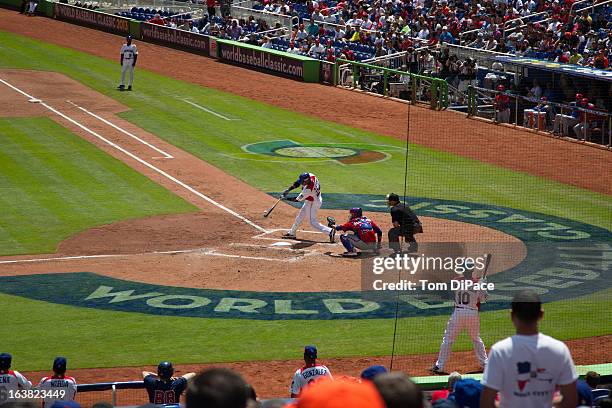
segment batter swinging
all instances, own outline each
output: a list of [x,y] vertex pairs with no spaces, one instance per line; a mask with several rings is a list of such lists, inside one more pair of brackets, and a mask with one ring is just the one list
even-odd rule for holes
[[[287,233],[282,236],[286,239],[296,239],[296,232],[304,217],[308,217],[311,225],[316,229],[328,235],[331,243],[335,242],[335,229],[321,224],[317,221],[317,213],[322,204],[322,198],[319,181],[315,175],[310,173],[302,173],[295,182],[282,193],[281,198],[289,201],[300,202],[304,202],[291,228]],[[288,192],[302,185],[302,191],[296,198],[287,198]]]

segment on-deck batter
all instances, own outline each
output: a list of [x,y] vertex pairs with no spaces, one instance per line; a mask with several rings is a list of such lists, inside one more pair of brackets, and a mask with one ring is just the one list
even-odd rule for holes
[[[486,364],[487,360],[485,347],[480,335],[480,324],[479,317],[480,303],[486,301],[488,296],[486,290],[471,290],[458,290],[454,292],[454,299],[455,307],[453,312],[447,323],[438,358],[431,370],[432,373],[437,374],[444,373],[445,364],[450,356],[452,350],[452,346],[456,338],[463,329],[467,329],[472,341],[474,351],[483,370]],[[473,264],[468,268],[466,264],[466,270],[461,278],[478,282],[478,278],[472,278]],[[482,278],[479,283],[484,283],[486,279]]]

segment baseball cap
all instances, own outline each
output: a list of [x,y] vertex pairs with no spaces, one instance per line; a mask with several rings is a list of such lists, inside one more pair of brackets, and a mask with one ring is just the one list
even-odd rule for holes
[[306,345],[304,349],[304,357],[313,358],[317,358],[317,350],[316,346],[312,345]]
[[460,407],[478,407],[480,403],[480,398],[482,390],[482,386],[480,382],[473,379],[469,378],[467,379],[463,379],[456,382],[453,393],[455,403]]
[[390,201],[396,201],[400,202],[399,197],[396,193],[391,193],[387,195],[387,200]]
[[379,374],[387,373],[387,369],[383,366],[381,365],[374,365],[365,369],[361,374],[361,378],[366,380],[370,380],[372,379]]
[[64,357],[58,356],[60,357],[56,357],[53,363],[53,370],[55,373],[62,374],[66,372],[67,364],[67,359]]
[[12,361],[12,355],[8,353],[1,353],[0,356],[0,369],[7,369],[11,367]]
[[325,379],[314,383],[304,389],[302,394],[294,406],[297,408],[343,408],[347,407],[356,408],[384,408],[385,405],[380,395],[373,384],[369,381],[361,383],[326,380]]

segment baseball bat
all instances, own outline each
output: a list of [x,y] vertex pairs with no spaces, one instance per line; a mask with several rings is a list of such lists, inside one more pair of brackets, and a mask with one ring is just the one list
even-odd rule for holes
[[281,198],[283,197],[279,198],[271,208],[270,208],[263,214],[264,218],[267,218],[277,205],[283,198]]
[[482,275],[481,278],[486,278],[491,261],[492,257],[493,256],[489,253],[486,253],[485,255],[485,259],[484,270]]

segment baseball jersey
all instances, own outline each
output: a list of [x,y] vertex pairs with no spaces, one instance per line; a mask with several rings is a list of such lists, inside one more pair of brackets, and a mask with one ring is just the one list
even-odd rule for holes
[[42,378],[37,388],[40,390],[50,391],[54,394],[57,390],[59,392],[64,391],[63,397],[57,398],[46,398],[43,402],[43,407],[50,407],[56,401],[71,401],[75,399],[77,388],[76,380],[72,377],[68,376],[64,376],[60,377],[56,375]]
[[577,380],[578,376],[570,352],[564,343],[541,333],[536,335],[514,335],[503,340],[492,346],[482,380],[483,385],[498,391],[500,395],[500,408],[514,407],[529,408],[547,408],[551,407],[556,386],[570,384]]
[[120,53],[123,57],[123,61],[126,62],[133,62],[135,55],[138,55],[138,53],[136,45],[132,44],[130,45],[124,44],[121,49]]
[[144,384],[149,396],[149,402],[155,404],[164,404],[179,403],[180,396],[187,386],[187,379],[181,377],[177,378],[173,378],[169,381],[163,381],[154,375],[149,375],[144,378]]
[[358,236],[361,241],[368,243],[372,243],[377,242],[377,236],[382,234],[382,232],[378,226],[371,220],[364,216],[365,217],[354,218],[349,221],[348,222],[337,227],[337,230],[346,231],[352,231]]
[[[454,296],[455,308],[462,309],[479,310],[481,301],[486,301],[488,295],[486,290],[455,290]],[[455,280],[467,280],[464,277],[460,277]],[[477,283],[479,279],[471,279],[472,282]]]
[[320,186],[319,182],[317,178],[314,174],[309,173],[309,178],[306,184],[302,186],[302,192],[295,199],[300,202],[303,201],[314,201],[316,200],[322,203],[322,199],[320,191]]
[[311,367],[303,367],[297,370],[294,374],[290,389],[291,394],[298,395],[304,387],[318,379],[322,378],[327,377],[331,379],[332,376],[328,368],[324,365],[317,364]]
[[8,371],[0,373],[0,405],[7,401],[9,396],[8,393],[10,391],[16,391],[22,389],[30,389],[32,385],[24,376],[17,371],[12,370],[8,370]]

